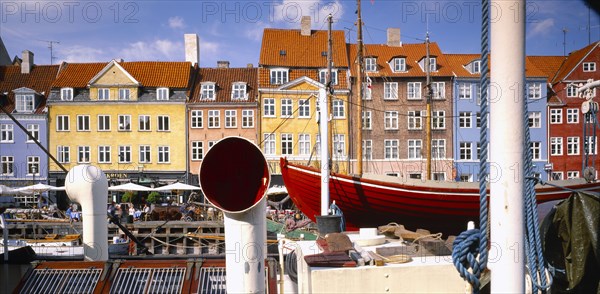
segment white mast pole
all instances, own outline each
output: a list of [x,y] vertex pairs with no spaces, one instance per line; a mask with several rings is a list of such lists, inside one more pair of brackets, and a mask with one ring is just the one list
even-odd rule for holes
[[327,135],[328,133],[328,121],[327,94],[325,88],[319,89],[319,94],[318,98],[320,111],[320,146],[321,168],[321,215],[328,215],[329,205],[329,160],[328,147],[329,139]]
[[490,182],[491,195],[490,202],[491,257],[489,265],[491,272],[491,293],[525,293],[524,210],[524,169],[523,165],[524,143],[524,116],[522,112],[526,97],[524,93],[525,81],[525,0],[492,0],[491,5],[497,13],[495,19],[491,21],[491,63],[494,67],[491,71],[490,128],[490,145],[491,165]]

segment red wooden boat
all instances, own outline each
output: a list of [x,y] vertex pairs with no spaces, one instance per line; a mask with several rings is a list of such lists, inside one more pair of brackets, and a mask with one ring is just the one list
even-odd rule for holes
[[[479,221],[479,192],[478,183],[429,181],[400,179],[386,176],[378,176],[378,179],[361,178],[334,173],[330,173],[329,187],[330,191],[330,201],[334,201],[344,214],[347,231],[365,227],[375,227],[394,222],[405,225],[409,229],[423,228],[435,232],[442,232],[446,234],[457,234],[465,230],[468,221]],[[284,183],[292,200],[303,213],[315,222],[315,216],[320,215],[321,184],[320,170],[318,169],[288,162],[286,158],[280,158],[280,164]],[[548,185],[536,185],[537,203],[567,198],[572,192]],[[583,179],[571,179],[573,180],[553,181],[552,184],[580,191],[600,192],[600,182],[588,183]]]

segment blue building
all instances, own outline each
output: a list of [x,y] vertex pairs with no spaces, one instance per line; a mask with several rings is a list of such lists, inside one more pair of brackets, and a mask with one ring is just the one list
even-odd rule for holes
[[[48,65],[38,66],[33,64],[33,54],[29,51],[23,51],[23,57],[20,63],[15,65],[0,66],[0,105],[3,111],[0,112],[0,185],[5,185],[11,187],[20,187],[30,185],[34,183],[47,183],[48,175],[48,157],[41,147],[36,144],[34,137],[46,149],[48,145],[47,129],[48,123],[46,108],[46,94],[50,93],[50,88],[59,70],[59,65]],[[27,205],[38,204],[37,196],[30,196],[20,196],[20,202]],[[21,126],[27,130],[33,137],[28,136]]]
[[[455,79],[453,85],[454,100],[453,117],[455,121],[453,133],[454,177],[455,181],[466,181],[470,182],[477,181],[480,168],[480,130],[481,126],[480,105],[480,80],[481,64],[480,55],[474,54],[446,54],[447,58],[452,65],[455,73]],[[544,168],[548,161],[546,108],[547,104],[547,89],[546,84],[547,78],[544,73],[527,61],[526,66],[526,83],[524,91],[527,102],[530,131],[530,147],[532,151],[534,175],[546,179],[548,178]],[[488,98],[489,102],[493,100],[493,96]]]

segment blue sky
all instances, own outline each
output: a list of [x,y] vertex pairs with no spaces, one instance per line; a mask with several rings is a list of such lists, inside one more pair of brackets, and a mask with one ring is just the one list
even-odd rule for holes
[[[54,63],[62,61],[79,62],[108,61],[112,59],[178,61],[184,59],[183,36],[186,32],[199,34],[201,43],[200,64],[204,67],[215,67],[217,60],[229,60],[232,67],[244,67],[248,62],[257,66],[263,28],[298,28],[301,15],[310,15],[313,20],[312,29],[326,29],[325,16],[332,12],[335,18],[334,29],[345,30],[347,41],[356,42],[356,1],[301,0],[253,1],[20,1],[1,0],[0,5],[0,34],[11,57],[26,49],[35,52],[35,64],[50,64],[49,41],[59,41],[53,44]],[[437,42],[445,53],[475,53],[479,51],[481,1],[433,1],[363,0],[364,43],[385,43],[387,27],[400,27],[402,43],[422,43],[428,26],[431,40]],[[526,8],[527,19],[526,45],[528,55],[563,55],[563,29],[567,29],[566,40],[567,52],[578,49],[588,44],[588,9],[581,0],[529,1]],[[596,12],[590,11],[591,42],[600,40],[600,18]]]

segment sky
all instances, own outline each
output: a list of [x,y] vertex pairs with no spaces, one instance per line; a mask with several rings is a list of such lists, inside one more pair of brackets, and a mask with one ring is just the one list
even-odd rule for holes
[[[249,63],[258,64],[263,29],[268,28],[299,29],[301,15],[311,15],[312,28],[326,30],[326,15],[332,13],[334,17],[333,30],[344,30],[348,42],[356,43],[356,1],[338,0],[216,1],[22,1],[0,0],[0,34],[11,57],[20,56],[23,50],[34,51],[36,64],[109,61],[113,59],[123,59],[127,61],[181,61],[185,59],[183,42],[185,33],[196,33],[200,38],[200,67],[215,67],[218,60],[229,60],[232,67],[244,67]],[[444,53],[476,53],[480,51],[481,1],[428,1],[362,0],[362,10],[365,43],[386,43],[386,28],[400,28],[402,43],[422,43],[428,30],[431,42],[437,42]],[[526,51],[528,55],[563,55],[563,51],[574,51],[600,39],[600,16],[593,10],[589,10],[582,0],[527,1],[526,14]],[[520,13],[515,10],[508,13]]]

